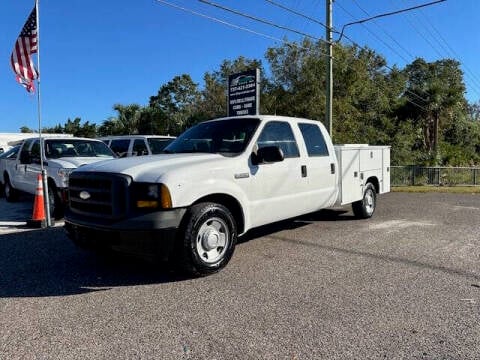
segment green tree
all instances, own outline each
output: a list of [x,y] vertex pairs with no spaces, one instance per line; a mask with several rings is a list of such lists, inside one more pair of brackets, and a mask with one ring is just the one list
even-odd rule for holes
[[113,109],[118,112],[116,117],[111,117],[105,121],[104,120],[103,124],[99,127],[98,132],[101,136],[112,135],[130,135],[139,133],[138,128],[141,115],[142,111],[142,107],[137,104],[124,105],[120,104],[114,104]]
[[34,131],[28,127],[27,126],[23,126],[20,128],[20,132],[23,133],[34,133]]
[[423,149],[429,156],[431,163],[437,164],[442,161],[441,156],[438,152],[442,128],[448,127],[451,122],[461,113],[465,113],[467,104],[464,95],[466,89],[463,80],[463,75],[458,61],[449,59],[440,60],[429,63],[420,58],[405,67],[404,72],[407,76],[406,90],[403,96],[407,101],[403,110],[414,123],[422,128],[423,134]]
[[81,124],[81,118],[77,117],[72,121],[69,117],[65,125],[57,124],[56,126],[48,128],[43,128],[41,132],[48,133],[67,134],[71,134],[76,137],[88,137],[92,138],[96,137],[97,133],[97,128],[96,124],[90,124],[88,120],[86,123]]
[[156,95],[150,97],[149,106],[158,110],[157,114],[162,114],[161,119],[166,122],[163,127],[166,133],[173,134],[177,134],[184,130],[188,123],[190,118],[195,114],[195,109],[200,97],[200,93],[196,85],[188,74],[183,75],[174,77],[171,81],[161,87]]

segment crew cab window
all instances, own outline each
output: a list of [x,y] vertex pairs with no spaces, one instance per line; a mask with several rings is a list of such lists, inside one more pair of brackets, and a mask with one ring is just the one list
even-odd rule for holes
[[290,158],[299,157],[299,152],[297,144],[294,135],[290,126],[288,122],[275,121],[271,121],[265,125],[257,141],[258,148],[269,146],[278,146],[283,152],[285,158]]
[[[22,164],[30,162],[30,150],[31,144],[34,140],[33,139],[29,139],[28,141],[27,139],[22,147],[20,157],[20,161]],[[28,161],[25,160],[28,159]]]
[[148,150],[144,140],[142,139],[135,139],[133,145],[132,154],[133,156],[137,156],[148,155]]
[[30,154],[31,158],[31,161],[34,163],[40,163],[40,148],[39,141],[35,141],[32,146]]
[[304,139],[307,148],[308,156],[328,156],[329,154],[328,149],[321,131],[319,127],[315,124],[303,123],[299,123],[298,125]]

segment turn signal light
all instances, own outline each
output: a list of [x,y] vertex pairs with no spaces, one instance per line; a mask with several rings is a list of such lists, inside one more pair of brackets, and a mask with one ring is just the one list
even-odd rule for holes
[[162,184],[160,186],[160,194],[161,208],[165,209],[169,209],[172,208],[172,203],[171,196],[169,190],[166,185]]

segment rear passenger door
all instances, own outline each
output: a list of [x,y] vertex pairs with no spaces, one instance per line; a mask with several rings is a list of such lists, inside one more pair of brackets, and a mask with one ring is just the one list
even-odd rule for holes
[[321,129],[317,124],[311,123],[298,123],[298,127],[302,135],[306,147],[307,157],[305,160],[305,173],[307,180],[307,184],[309,195],[305,200],[305,205],[308,206],[310,211],[314,211],[331,206],[335,203],[337,196],[337,177],[333,155],[333,149],[329,149]]

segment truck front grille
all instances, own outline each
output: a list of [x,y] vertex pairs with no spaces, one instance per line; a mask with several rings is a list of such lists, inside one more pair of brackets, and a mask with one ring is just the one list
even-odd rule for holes
[[125,217],[129,207],[129,188],[131,181],[130,177],[119,174],[96,173],[84,172],[73,172],[69,178],[69,205],[70,209],[73,213],[113,220]]

